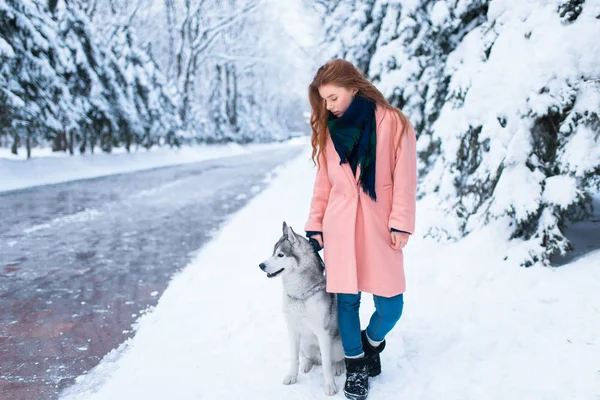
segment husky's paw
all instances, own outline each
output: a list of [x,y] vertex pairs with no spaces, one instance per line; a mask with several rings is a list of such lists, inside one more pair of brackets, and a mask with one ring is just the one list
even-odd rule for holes
[[303,373],[307,373],[312,369],[313,365],[314,365],[312,361],[308,359],[303,359],[301,362],[300,369]]
[[289,385],[294,384],[297,382],[297,375],[295,375],[287,374],[283,380],[283,384],[285,385]]
[[326,383],[325,386],[325,394],[329,396],[331,396],[335,395],[338,391],[338,389],[334,382],[333,382],[329,384]]
[[333,364],[333,372],[335,376],[339,376],[343,374],[345,370],[345,363],[346,362],[342,361]]

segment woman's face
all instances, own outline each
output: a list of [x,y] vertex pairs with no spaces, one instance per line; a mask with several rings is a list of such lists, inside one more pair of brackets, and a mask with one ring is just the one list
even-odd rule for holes
[[340,117],[348,108],[352,102],[353,96],[357,93],[358,89],[349,89],[329,83],[322,85],[318,88],[319,93],[326,103],[327,110],[331,111],[336,117]]

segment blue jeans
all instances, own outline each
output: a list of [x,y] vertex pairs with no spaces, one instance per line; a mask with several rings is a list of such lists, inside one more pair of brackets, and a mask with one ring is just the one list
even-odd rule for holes
[[[356,294],[337,293],[338,309],[338,323],[343,347],[345,355],[349,357],[360,355],[363,351],[361,336],[361,331],[359,315],[359,311],[361,293]],[[395,325],[402,315],[403,307],[403,293],[389,298],[373,295],[376,310],[371,317],[368,325],[366,329],[368,337],[374,341],[382,341]]]

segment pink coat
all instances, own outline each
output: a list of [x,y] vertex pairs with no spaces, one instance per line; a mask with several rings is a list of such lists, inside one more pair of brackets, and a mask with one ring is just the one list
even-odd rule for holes
[[376,110],[377,137],[375,186],[377,201],[373,201],[359,186],[360,165],[355,177],[348,162],[340,165],[340,158],[335,149],[328,130],[325,151],[319,158],[320,166],[317,170],[308,220],[303,228],[307,231],[323,231],[324,253],[327,281],[326,290],[331,293],[355,293],[359,291],[389,297],[405,292],[405,279],[402,250],[394,250],[391,246],[390,227],[413,233],[415,228],[416,190],[417,175],[416,168],[416,138],[411,124],[399,147],[396,152],[393,145],[403,127],[394,112],[378,106]]

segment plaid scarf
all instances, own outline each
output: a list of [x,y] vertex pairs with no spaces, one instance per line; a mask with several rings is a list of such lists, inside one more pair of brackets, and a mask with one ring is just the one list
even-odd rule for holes
[[344,163],[349,162],[355,175],[357,163],[361,166],[359,181],[364,191],[376,202],[375,182],[376,140],[376,127],[375,114],[376,104],[368,99],[360,96],[356,96],[346,111],[339,118],[330,112],[328,119],[328,128],[336,151],[340,157],[340,165]]

